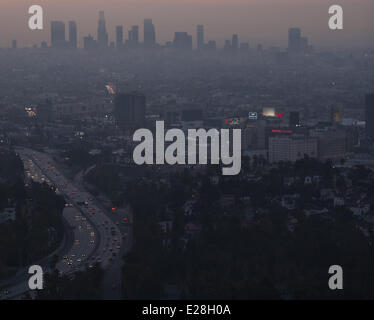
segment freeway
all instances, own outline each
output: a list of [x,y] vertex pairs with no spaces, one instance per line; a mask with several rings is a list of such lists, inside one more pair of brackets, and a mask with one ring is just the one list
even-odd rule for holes
[[[56,167],[54,160],[48,154],[25,148],[17,148],[16,150],[23,162],[27,178],[37,182],[45,182],[50,185],[55,187],[57,193],[64,196],[66,203],[66,207],[63,213],[64,217],[68,224],[74,231],[74,243],[68,252],[57,262],[56,267],[60,273],[69,275],[76,271],[91,267],[96,263],[100,263],[104,270],[110,268],[113,264],[117,265],[120,259],[120,252],[123,238],[117,225],[109,219],[91,195],[73,182],[68,180],[64,176]],[[6,295],[0,296],[0,299],[5,299],[16,298],[28,291],[28,274],[27,279],[6,288]]]

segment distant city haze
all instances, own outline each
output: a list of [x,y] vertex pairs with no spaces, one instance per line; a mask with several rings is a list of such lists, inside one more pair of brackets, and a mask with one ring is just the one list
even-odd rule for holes
[[[68,20],[76,20],[78,28],[78,42],[81,47],[83,37],[91,33],[96,39],[98,15],[99,10],[105,10],[106,23],[110,42],[115,40],[115,25],[123,25],[125,40],[129,28],[133,25],[140,25],[140,40],[143,40],[143,18],[152,18],[156,29],[156,41],[161,44],[173,39],[174,31],[186,31],[193,35],[194,48],[196,44],[196,25],[203,24],[205,29],[205,40],[217,40],[217,44],[221,47],[225,39],[231,39],[232,34],[237,33],[240,41],[249,41],[252,48],[260,43],[267,46],[279,46],[283,48],[287,46],[287,28],[296,26],[301,28],[303,34],[309,38],[311,44],[317,47],[372,47],[374,40],[374,0],[219,0],[59,0],[0,0],[0,46],[10,46],[12,40],[17,39],[19,47],[38,44],[45,39],[50,44],[50,21],[55,20],[62,20],[68,25]],[[340,4],[344,10],[344,31],[332,31],[328,29],[328,7],[334,4]],[[28,29],[28,8],[34,4],[40,4],[44,10],[44,31],[32,31]]]

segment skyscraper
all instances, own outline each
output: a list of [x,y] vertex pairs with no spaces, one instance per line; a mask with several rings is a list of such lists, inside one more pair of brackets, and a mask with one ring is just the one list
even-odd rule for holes
[[136,92],[125,94],[121,94],[117,95],[114,102],[115,106],[114,114],[117,122],[119,126],[126,130],[135,130],[144,126],[145,118],[146,100],[144,94]]
[[77,25],[75,21],[69,21],[69,43],[72,48],[77,48]]
[[104,15],[104,11],[100,11],[99,14],[98,29],[97,36],[98,46],[101,48],[107,48],[108,46],[108,34],[106,30],[106,24]]
[[198,25],[197,28],[197,47],[199,50],[203,48],[204,46],[204,26],[202,25]]
[[96,47],[97,42],[94,39],[91,35],[90,33],[88,36],[84,37],[84,49],[89,50],[95,49]]
[[233,34],[232,37],[232,48],[235,52],[236,51],[239,49],[239,39],[237,34]]
[[138,45],[139,41],[139,27],[136,25],[135,25],[129,30],[128,35],[128,42],[131,47],[136,47]]
[[366,136],[374,140],[374,93],[370,94],[367,94],[365,98],[366,110],[365,118],[366,122]]
[[65,23],[60,21],[52,21],[51,24],[51,46],[55,48],[60,48],[65,46]]
[[116,27],[116,45],[117,49],[121,49],[123,46],[123,28],[121,25]]
[[192,50],[192,36],[190,35],[186,32],[175,32],[173,43],[173,45],[176,49],[187,50]]
[[146,48],[150,48],[154,47],[156,43],[156,39],[155,28],[152,22],[152,19],[144,19],[144,45]]
[[301,41],[302,43],[301,36],[301,30],[298,28],[290,28],[288,32],[288,48],[289,52],[296,53],[294,52],[299,52],[301,48]]

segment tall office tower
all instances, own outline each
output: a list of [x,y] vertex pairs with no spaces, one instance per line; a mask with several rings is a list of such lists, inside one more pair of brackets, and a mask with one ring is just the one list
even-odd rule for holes
[[116,27],[116,45],[117,49],[121,49],[123,46],[123,28],[121,25]]
[[55,48],[60,48],[65,46],[65,23],[60,21],[52,21],[51,24],[51,46]]
[[92,37],[90,33],[88,36],[84,37],[84,49],[88,50],[95,49],[96,47],[96,42],[93,37]]
[[107,48],[108,46],[108,34],[106,30],[106,26],[104,14],[104,11],[100,11],[99,14],[98,28],[97,35],[98,46],[101,48]]
[[296,127],[300,125],[300,123],[299,112],[293,111],[291,113],[290,111],[289,126],[292,127]]
[[192,37],[190,34],[189,36],[187,32],[175,32],[173,43],[173,45],[176,49],[187,50],[192,50]]
[[239,49],[239,39],[237,34],[233,34],[232,39],[232,45],[231,45],[233,50],[236,51]]
[[204,26],[202,25],[198,25],[197,28],[197,47],[199,50],[203,49],[204,45]]
[[367,94],[365,98],[366,110],[365,118],[366,122],[366,136],[374,140],[374,93],[370,94]]
[[294,52],[299,52],[301,48],[301,30],[298,28],[290,28],[288,32],[288,48],[289,52],[296,53]]
[[12,40],[12,48],[15,49],[17,48],[17,40]]
[[129,43],[131,46],[135,46],[138,45],[139,39],[139,27],[136,25],[135,25],[129,30],[128,35],[128,39]]
[[152,19],[144,19],[144,46],[147,48],[152,48],[154,47],[156,43],[156,39],[155,28],[152,22]]
[[77,25],[75,21],[69,21],[69,43],[72,48],[77,48]]
[[131,131],[144,127],[145,119],[146,100],[144,94],[136,92],[125,94],[121,94],[117,95],[114,101],[115,106],[114,113],[117,124],[125,130]]

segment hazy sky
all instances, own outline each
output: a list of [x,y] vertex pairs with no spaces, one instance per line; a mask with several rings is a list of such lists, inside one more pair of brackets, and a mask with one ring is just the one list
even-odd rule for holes
[[[17,39],[20,46],[38,44],[43,40],[50,41],[49,29],[51,20],[61,20],[67,22],[71,20],[76,20],[78,24],[78,35],[80,44],[83,37],[89,33],[96,37],[98,10],[104,10],[110,39],[114,40],[115,25],[123,24],[125,30],[124,34],[127,39],[127,30],[134,24],[140,25],[140,36],[142,40],[142,24],[144,18],[152,18],[156,28],[157,40],[160,44],[172,39],[175,31],[187,31],[193,35],[196,45],[196,24],[204,24],[206,40],[215,39],[221,44],[224,39],[230,39],[233,33],[238,33],[240,41],[249,41],[252,46],[262,43],[266,45],[277,45],[285,47],[287,42],[287,28],[295,26],[300,27],[304,35],[309,37],[310,41],[317,46],[352,46],[374,46],[374,0],[31,0],[0,0],[0,46],[9,46],[12,39]],[[28,31],[28,8],[33,4],[40,4],[44,10],[44,31]],[[344,10],[344,31],[329,31],[328,26],[328,7],[333,4],[340,4]]]

